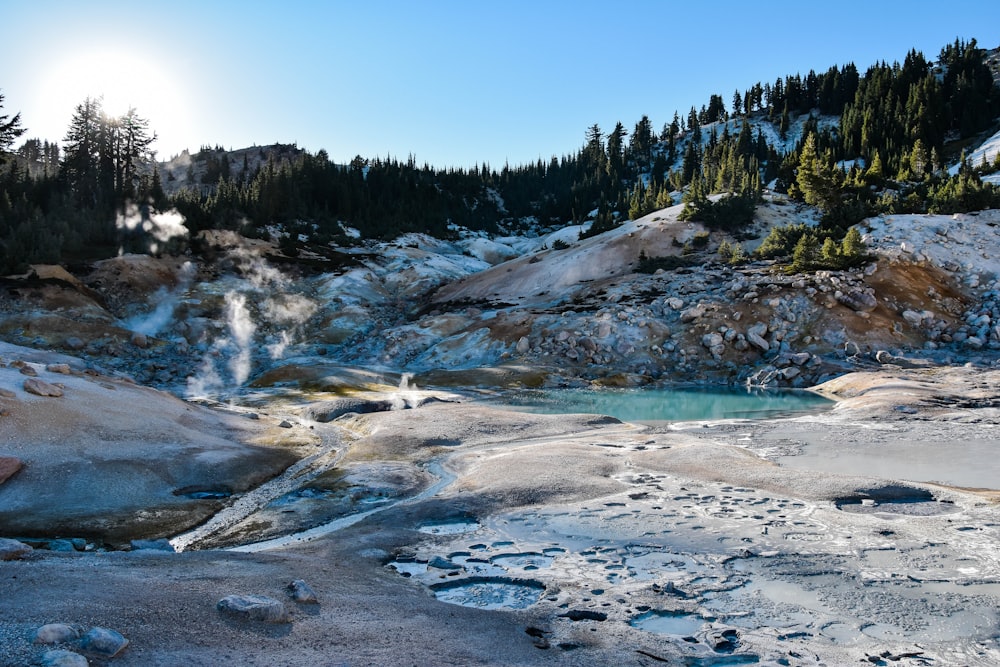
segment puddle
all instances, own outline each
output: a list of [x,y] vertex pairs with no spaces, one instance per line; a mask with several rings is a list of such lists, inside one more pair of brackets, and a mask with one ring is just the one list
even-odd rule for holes
[[540,582],[532,580],[475,577],[467,579],[430,585],[431,589],[439,600],[452,604],[489,610],[508,609],[525,609],[536,603],[545,591],[545,586]]
[[659,634],[677,635],[683,637],[691,636],[700,630],[707,621],[696,615],[692,614],[662,611],[649,611],[634,618],[629,622],[631,626],[644,631]]
[[838,501],[836,505],[841,511],[858,514],[884,514],[914,517],[925,517],[945,515],[958,512],[959,508],[952,503],[939,501],[922,497],[884,500],[878,500],[866,498],[854,498]]
[[493,564],[507,568],[535,569],[546,568],[552,565],[553,557],[541,555],[540,553],[518,553],[500,554],[495,556],[490,559]]

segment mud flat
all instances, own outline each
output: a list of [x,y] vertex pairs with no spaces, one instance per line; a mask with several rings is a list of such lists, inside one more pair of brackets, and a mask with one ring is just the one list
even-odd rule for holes
[[[741,665],[939,664],[988,665],[1000,663],[1000,512],[987,474],[966,467],[989,468],[999,375],[971,368],[853,375],[819,390],[840,401],[834,411],[808,418],[634,425],[595,415],[524,415],[465,404],[434,402],[412,409],[339,416],[308,451],[331,470],[270,480],[280,492],[248,508],[203,543],[188,539],[181,554],[154,550],[59,552],[38,548],[22,559],[0,563],[0,665],[37,664],[48,647],[31,643],[32,632],[48,622],[114,628],[130,642],[108,665],[624,664]],[[284,602],[288,622],[241,621],[220,613],[215,604],[233,594],[264,595]],[[274,415],[258,405],[260,421],[283,419],[306,430],[308,404],[291,405],[284,399]],[[319,604],[296,602],[285,590],[292,580],[304,580],[316,593]],[[917,464],[937,453],[943,457],[930,476]],[[855,458],[850,465],[830,463],[847,452]],[[883,468],[865,463],[888,454]],[[238,542],[238,549],[203,548]]]

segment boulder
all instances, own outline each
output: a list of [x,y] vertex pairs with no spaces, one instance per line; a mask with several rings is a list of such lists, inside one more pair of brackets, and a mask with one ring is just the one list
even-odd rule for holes
[[313,589],[303,580],[299,579],[291,582],[287,588],[290,596],[295,602],[305,604],[318,604],[318,599]]
[[72,373],[71,368],[68,364],[62,363],[55,363],[46,365],[46,370],[50,372],[55,373],[66,375],[70,375]]
[[289,615],[282,602],[266,596],[256,595],[231,595],[224,598],[217,603],[217,609],[225,615],[242,620],[272,623],[286,623],[290,621]]
[[81,651],[87,654],[104,659],[113,658],[126,648],[129,642],[126,638],[115,630],[99,627],[94,627],[81,638],[79,644]]
[[769,351],[770,345],[766,339],[752,330],[750,330],[746,333],[745,337],[748,342],[764,352]]
[[23,387],[26,392],[44,397],[61,397],[65,394],[61,388],[38,378],[33,377],[24,381]]
[[0,538],[0,561],[20,560],[29,554],[34,550],[31,547],[17,540],[6,538]]
[[86,657],[77,653],[68,650],[60,649],[49,650],[41,656],[41,667],[88,667],[89,663]]
[[702,338],[702,345],[710,351],[713,356],[717,357],[722,355],[725,351],[725,344],[723,336],[718,333],[710,333],[704,335]]
[[878,304],[877,300],[874,295],[864,291],[858,290],[851,290],[847,292],[837,291],[834,296],[837,301],[843,305],[857,312],[869,312],[875,309]]
[[37,629],[33,640],[35,644],[60,644],[74,641],[80,637],[80,631],[72,626],[61,623],[52,623],[41,626]]
[[683,311],[680,316],[680,321],[683,323],[689,323],[702,317],[707,311],[706,306],[699,304]]

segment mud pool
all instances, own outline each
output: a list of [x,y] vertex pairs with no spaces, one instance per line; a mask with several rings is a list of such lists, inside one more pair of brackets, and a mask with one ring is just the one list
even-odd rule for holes
[[646,388],[642,389],[561,389],[527,390],[508,393],[489,402],[491,407],[544,414],[587,413],[609,415],[628,422],[671,421],[692,421],[726,419],[764,419],[806,413],[820,412],[832,408],[833,402],[815,393],[803,390],[777,390],[754,388]]

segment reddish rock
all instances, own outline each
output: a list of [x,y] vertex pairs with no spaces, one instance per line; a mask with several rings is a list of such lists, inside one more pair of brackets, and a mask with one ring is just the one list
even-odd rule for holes
[[24,390],[29,393],[45,397],[62,397],[64,393],[61,388],[53,384],[44,381],[38,378],[30,378],[24,381]]
[[0,484],[2,484],[8,479],[18,472],[23,466],[23,462],[17,458],[11,457],[4,457],[0,456]]

